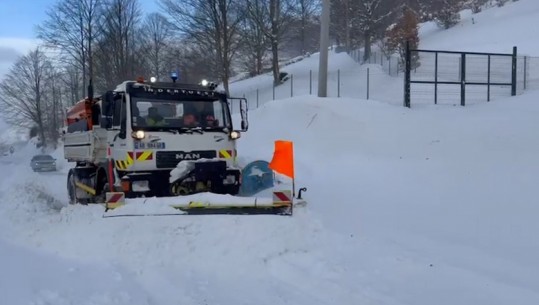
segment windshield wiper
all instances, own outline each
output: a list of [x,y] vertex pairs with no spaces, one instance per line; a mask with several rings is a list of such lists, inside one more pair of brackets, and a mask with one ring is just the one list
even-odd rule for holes
[[195,131],[200,133],[201,134],[205,133],[201,127],[183,127],[178,130],[185,132],[183,133],[193,133]]
[[168,129],[162,128],[158,130],[160,131],[169,132],[169,133],[178,134],[178,130],[172,129]]
[[227,127],[206,127],[202,130],[207,131],[220,131],[226,133],[230,132],[229,131]]

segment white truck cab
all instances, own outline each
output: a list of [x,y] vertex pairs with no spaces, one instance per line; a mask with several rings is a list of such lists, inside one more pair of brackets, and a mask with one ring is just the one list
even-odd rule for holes
[[[215,90],[213,86],[158,82],[148,83],[140,81],[125,81],[86,107],[92,109],[87,118],[89,123],[77,121],[77,126],[64,134],[64,157],[78,165],[69,172],[68,187],[71,201],[86,199],[91,203],[108,191],[123,191],[127,197],[185,195],[205,191],[222,194],[238,194],[240,187],[241,173],[236,163],[236,141],[248,128],[246,99],[229,99],[226,94]],[[229,104],[234,100],[239,100],[241,115],[241,128],[237,130],[233,127]]]

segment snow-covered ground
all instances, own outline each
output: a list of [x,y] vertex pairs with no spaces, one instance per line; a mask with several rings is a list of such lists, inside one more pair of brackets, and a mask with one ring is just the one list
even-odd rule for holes
[[[539,178],[539,107],[537,91],[529,91],[519,96],[462,107],[449,105],[426,105],[409,109],[402,107],[402,91],[387,84],[402,83],[402,79],[386,77],[375,84],[400,100],[395,104],[349,97],[324,99],[306,95],[265,103],[249,113],[251,130],[240,138],[239,152],[242,160],[271,159],[275,139],[294,140],[297,186],[308,186],[306,207],[296,209],[294,216],[176,216],[129,218],[104,218],[101,206],[66,206],[65,174],[70,166],[61,160],[61,152],[56,152],[60,170],[54,173],[33,173],[27,161],[35,151],[31,146],[21,147],[16,155],[0,159],[0,251],[0,294],[5,304],[380,304],[388,305],[414,304],[539,304],[539,264],[536,259],[539,250],[537,190],[536,182]],[[536,11],[539,5],[535,0],[521,0],[501,8],[492,8],[479,15],[499,13],[510,19],[515,6],[525,6],[529,12]],[[267,86],[263,94],[271,94],[270,80],[259,78],[233,83],[233,90],[239,94],[257,82]],[[332,53],[333,67],[346,65],[350,69],[363,69],[341,55]],[[461,39],[469,31],[463,26],[450,36],[440,35],[440,45],[449,39]],[[301,66],[316,69],[317,57],[286,67],[305,71]],[[483,18],[481,23],[498,24],[500,20]],[[308,81],[308,72],[294,81]]]

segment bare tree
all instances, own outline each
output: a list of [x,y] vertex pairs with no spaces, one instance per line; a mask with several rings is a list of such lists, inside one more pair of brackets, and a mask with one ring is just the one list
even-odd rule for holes
[[356,7],[354,7],[355,11],[354,25],[359,29],[363,37],[364,49],[364,56],[363,60],[368,60],[371,55],[371,46],[374,39],[383,37],[384,32],[392,18],[395,11],[395,7],[397,3],[393,0],[362,0],[358,2]]
[[344,46],[348,50],[358,45],[352,42],[351,32],[353,25],[353,18],[354,13],[353,6],[353,0],[331,0],[330,21],[330,33],[333,37],[335,39],[335,43],[340,46]]
[[104,89],[111,89],[117,84],[125,80],[134,78],[137,71],[137,65],[142,63],[135,55],[135,54],[142,40],[139,35],[135,35],[138,26],[141,20],[142,14],[139,5],[138,0],[108,0],[105,4],[106,11],[104,21],[100,27],[101,37],[97,42],[96,59],[96,63],[99,67],[99,88]]
[[65,97],[69,102],[65,105],[74,105],[80,98],[80,94],[82,85],[82,73],[75,65],[69,64],[65,64],[64,66],[59,68],[64,72],[60,74],[60,78],[62,82],[62,86],[64,89],[64,93]]
[[64,105],[63,100],[63,93],[65,88],[62,83],[61,71],[54,69],[50,71],[47,87],[44,90],[46,98],[43,102],[46,108],[44,112],[44,120],[47,124],[44,126],[46,137],[51,145],[52,143],[55,149],[60,137],[60,128],[63,124],[62,122]]
[[246,16],[241,24],[241,29],[242,45],[244,46],[239,52],[241,55],[241,63],[249,72],[253,76],[263,73],[264,58],[266,54],[270,49],[271,45],[267,35],[265,35],[265,30],[262,24],[257,21],[262,20],[265,13],[263,2],[265,0],[251,0],[244,9],[247,11]]
[[98,26],[102,13],[102,6],[103,0],[60,0],[46,12],[48,19],[41,25],[37,29],[39,38],[43,40],[47,46],[54,47],[62,51],[65,56],[74,61],[82,72],[82,80],[81,93],[83,97],[86,93],[85,88],[88,79],[92,79],[93,75],[93,57],[92,46],[99,34]]
[[241,0],[158,0],[161,5],[175,22],[176,27],[189,40],[196,42],[197,46],[203,51],[202,56],[206,56],[210,60],[218,67],[218,74],[222,81],[226,92],[229,92],[229,82],[233,60],[239,47],[238,38],[241,21],[243,17],[240,8]]
[[165,74],[166,69],[165,60],[166,54],[171,51],[171,42],[174,36],[173,26],[164,16],[158,13],[152,13],[147,15],[143,26],[144,31],[143,42],[143,51],[146,55],[147,61],[151,75],[156,76],[159,80],[168,77],[168,74]]
[[288,0],[263,0],[259,1],[255,0],[245,0],[246,2],[248,16],[256,22],[268,40],[270,44],[272,56],[272,73],[273,71],[274,84],[280,84],[279,50],[279,46],[282,41],[283,34],[285,32],[290,21],[291,12],[293,7]]
[[321,0],[294,0],[293,5],[293,12],[295,16],[300,22],[299,34],[299,38],[301,45],[302,54],[306,54],[309,45],[308,38],[308,30],[313,21],[314,18],[321,9]]
[[45,144],[47,139],[45,126],[50,122],[46,119],[51,117],[47,113],[47,99],[50,98],[47,94],[54,76],[54,71],[51,63],[40,49],[37,48],[21,58],[16,62],[0,84],[0,104],[3,111],[1,113],[5,121],[12,125],[30,128],[34,126],[37,126],[42,143]]

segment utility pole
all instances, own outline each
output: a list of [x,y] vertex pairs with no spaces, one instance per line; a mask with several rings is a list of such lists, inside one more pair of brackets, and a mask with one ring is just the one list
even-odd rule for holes
[[321,97],[327,97],[327,82],[328,60],[329,35],[330,13],[330,0],[323,0],[322,9],[320,41],[320,48],[319,71],[318,96]]

